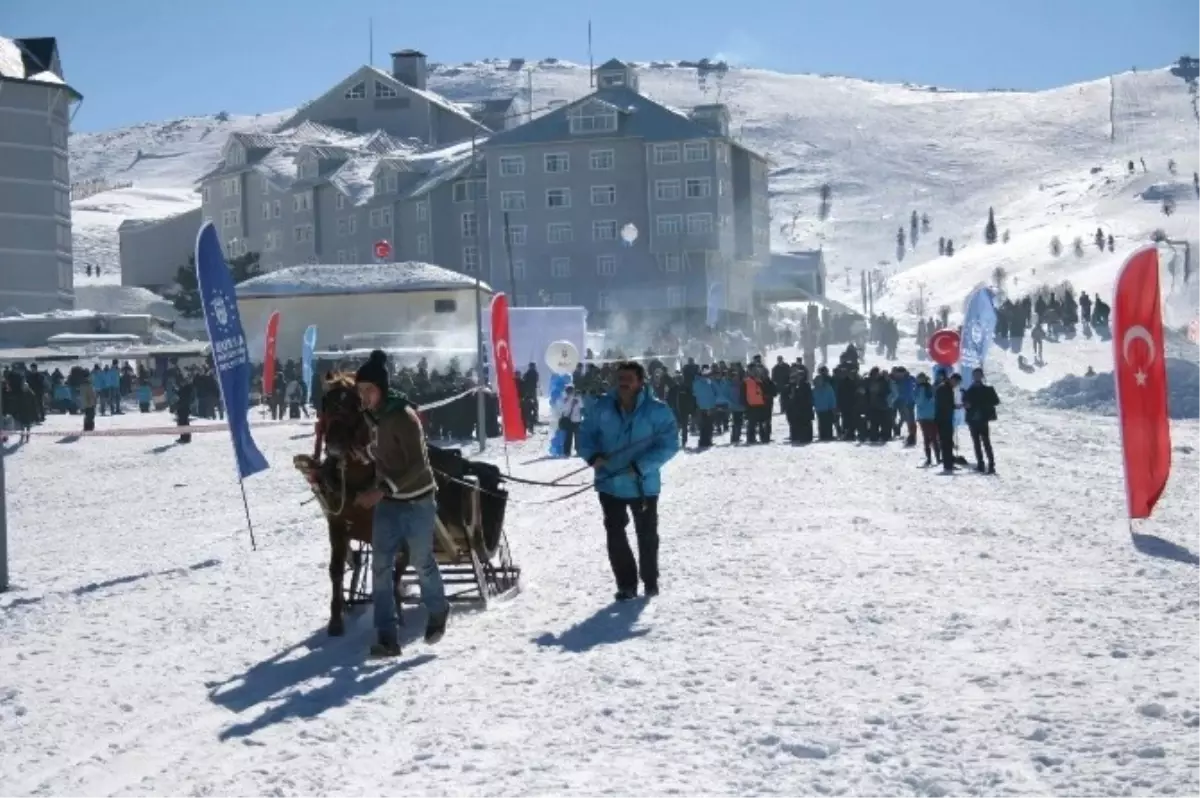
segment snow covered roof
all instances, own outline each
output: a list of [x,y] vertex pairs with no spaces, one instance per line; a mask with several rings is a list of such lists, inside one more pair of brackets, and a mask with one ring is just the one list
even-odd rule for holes
[[347,161],[333,174],[329,178],[330,183],[342,193],[350,202],[354,206],[361,206],[370,200],[374,193],[374,183],[372,177],[381,158],[376,156],[364,156]]
[[400,81],[392,74],[372,65],[365,68],[375,76],[385,79],[389,84],[403,89],[425,100],[431,104],[459,117],[482,129],[486,130],[471,114],[468,108],[453,102],[439,94],[428,90],[416,88]]
[[[247,280],[237,286],[238,299],[282,297],[392,293],[457,290],[475,287],[475,279],[430,263],[409,261],[402,262],[371,264],[330,264],[300,265],[279,270]],[[482,290],[490,292],[490,287],[481,283]]]
[[43,84],[63,87],[77,98],[81,97],[74,89],[67,85],[62,76],[55,71],[57,67],[57,41],[52,37],[26,38],[11,39],[0,35],[0,79]]

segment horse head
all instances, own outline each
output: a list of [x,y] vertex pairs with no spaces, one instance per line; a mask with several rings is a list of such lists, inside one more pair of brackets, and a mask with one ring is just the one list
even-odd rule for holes
[[324,436],[326,449],[330,457],[339,458],[353,457],[356,453],[365,451],[369,438],[369,433],[353,377],[346,374],[327,375],[320,411],[324,424]]

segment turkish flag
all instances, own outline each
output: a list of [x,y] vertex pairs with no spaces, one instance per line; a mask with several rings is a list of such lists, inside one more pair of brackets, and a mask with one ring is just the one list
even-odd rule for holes
[[1123,448],[1128,510],[1130,519],[1148,518],[1166,486],[1171,466],[1171,451],[1158,255],[1156,246],[1148,246],[1131,255],[1119,272],[1114,291],[1113,309],[1114,377]]
[[526,434],[517,387],[510,346],[508,303],[507,296],[501,292],[494,296],[490,306],[492,357],[496,375],[496,384],[498,392],[504,438],[507,443],[526,439]]
[[277,309],[271,313],[267,323],[264,356],[263,387],[264,394],[269,397],[273,392],[274,388],[276,351],[278,331],[280,322],[280,313]]

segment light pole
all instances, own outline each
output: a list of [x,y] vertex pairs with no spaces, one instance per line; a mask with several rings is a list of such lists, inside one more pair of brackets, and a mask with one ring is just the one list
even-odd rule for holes
[[[5,592],[9,586],[7,539],[6,496],[5,467],[5,449],[0,443],[0,592]],[[3,405],[3,392],[0,388],[0,424],[2,424],[4,416]]]

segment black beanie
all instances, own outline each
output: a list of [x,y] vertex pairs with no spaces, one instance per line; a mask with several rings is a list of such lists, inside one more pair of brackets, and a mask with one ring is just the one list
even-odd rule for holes
[[371,352],[367,362],[356,371],[356,382],[364,382],[372,384],[378,387],[382,393],[386,394],[389,389],[389,379],[387,365],[387,354],[378,349]]

